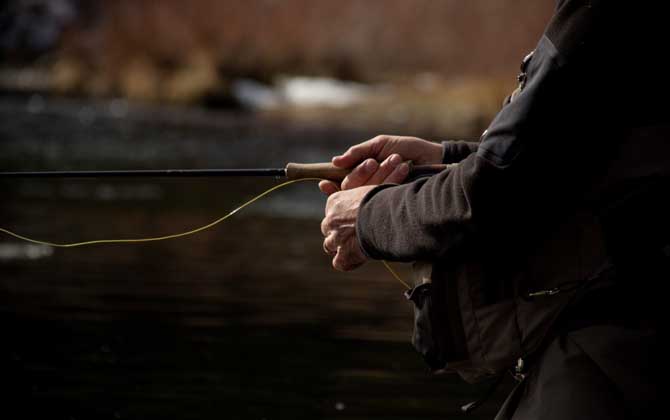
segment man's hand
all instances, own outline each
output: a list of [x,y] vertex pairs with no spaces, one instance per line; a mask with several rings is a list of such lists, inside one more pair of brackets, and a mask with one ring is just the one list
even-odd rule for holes
[[323,244],[324,252],[333,257],[332,264],[334,268],[340,271],[347,271],[352,270],[364,264],[368,260],[359,245],[356,232],[356,225],[360,204],[364,197],[374,186],[366,186],[345,191],[332,193],[328,198],[325,211],[325,217],[321,224],[321,229],[325,239]]
[[[380,135],[372,139],[351,147],[343,154],[332,159],[334,165],[343,168],[355,168],[341,183],[341,189],[345,190],[367,185],[377,185],[383,183],[400,183],[404,181],[409,172],[406,164],[402,164],[403,161],[410,160],[417,165],[441,163],[443,151],[442,145],[414,137]],[[329,181],[321,181],[319,187],[326,195],[331,195],[340,189],[336,183]]]

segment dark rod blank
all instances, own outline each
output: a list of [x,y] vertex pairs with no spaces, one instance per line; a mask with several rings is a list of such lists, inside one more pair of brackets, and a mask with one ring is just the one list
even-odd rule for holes
[[[325,179],[340,182],[350,173],[351,169],[340,168],[327,161],[323,163],[290,163],[284,168],[236,169],[177,169],[155,170],[119,170],[97,171],[50,171],[28,172],[0,172],[0,179],[5,178],[92,178],[115,177],[245,177],[256,177],[260,176],[273,177],[285,177],[291,180],[310,178],[319,179]],[[438,164],[430,165],[414,165],[409,161],[410,172],[409,179],[424,176],[429,176],[442,171],[449,167],[449,165]]]
[[177,169],[155,170],[120,170],[98,171],[50,171],[28,172],[0,172],[0,178],[87,178],[110,177],[216,177],[239,176],[253,176],[286,177],[286,170],[283,168],[262,168],[260,169]]

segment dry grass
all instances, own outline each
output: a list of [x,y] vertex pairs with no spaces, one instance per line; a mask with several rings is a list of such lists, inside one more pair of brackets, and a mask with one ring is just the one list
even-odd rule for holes
[[[193,103],[213,94],[226,97],[230,81],[239,77],[250,77],[269,82],[281,75],[321,75],[388,86],[360,103],[342,108],[284,108],[271,112],[276,116],[313,121],[327,121],[364,127],[387,127],[386,131],[449,133],[455,136],[470,136],[481,131],[498,109],[502,99],[512,87],[521,57],[533,47],[551,12],[553,2],[477,0],[246,0],[101,0],[98,18],[92,22],[80,22],[66,32],[41,81],[57,92],[99,96],[122,96],[133,100]],[[1,76],[0,85],[5,86],[11,78]]]
[[221,88],[229,78],[241,75],[269,79],[278,73],[325,75],[365,81],[385,81],[409,78],[420,72],[433,72],[452,78],[464,76],[491,79],[514,74],[521,56],[533,46],[551,10],[552,2],[505,1],[503,6],[498,0],[473,0],[466,2],[455,0],[227,0],[103,0],[98,23],[70,29],[63,41],[55,68],[62,91],[77,89],[94,94],[121,94],[134,98],[190,101],[213,89]]

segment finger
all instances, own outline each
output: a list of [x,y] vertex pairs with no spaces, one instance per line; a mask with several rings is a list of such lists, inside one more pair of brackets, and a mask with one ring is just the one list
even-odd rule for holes
[[329,196],[330,195],[340,190],[338,185],[334,182],[324,180],[319,182],[319,189],[325,194]]
[[385,141],[383,136],[378,136],[372,139],[351,147],[343,154],[339,156],[335,156],[332,160],[332,163],[336,166],[343,168],[350,168],[361,162],[367,158],[375,158],[381,148],[382,148]]
[[335,252],[334,252],[327,248],[325,244],[323,246],[324,253],[332,257],[337,253]]
[[334,250],[331,248],[329,247],[332,246],[325,241],[327,240],[324,240],[323,247],[324,253],[332,257],[334,257],[336,254],[336,250]]
[[336,255],[338,247],[337,235],[334,230],[326,237],[323,243],[323,246],[325,253],[332,256]]
[[330,228],[330,224],[331,220],[327,215],[322,221],[320,226],[322,235],[325,237],[327,237],[331,229]]
[[394,169],[392,173],[382,182],[385,183],[394,183],[398,184],[402,183],[406,179],[409,174],[409,165],[406,163],[402,163]]
[[344,179],[341,184],[343,190],[352,189],[366,184],[372,175],[376,172],[380,165],[373,159],[367,159],[351,171]]
[[380,164],[379,168],[369,179],[365,185],[377,185],[383,183],[393,172],[402,162],[402,158],[397,154],[393,154],[390,156]]

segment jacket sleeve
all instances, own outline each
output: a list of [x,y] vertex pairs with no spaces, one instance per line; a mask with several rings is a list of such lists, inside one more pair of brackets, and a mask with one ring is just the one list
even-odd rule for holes
[[477,151],[479,144],[478,142],[455,140],[450,140],[448,141],[443,141],[442,144],[444,150],[442,164],[448,164],[457,163],[461,161],[471,154]]
[[367,193],[360,208],[357,231],[361,246],[368,257],[396,261],[435,260],[470,237],[485,240],[501,240],[523,230],[530,231],[566,210],[576,195],[583,193],[589,174],[603,158],[598,151],[611,132],[616,130],[616,123],[603,124],[612,104],[607,78],[602,74],[608,52],[602,48],[604,29],[599,28],[600,1],[564,1],[560,5],[535,50],[526,70],[526,82],[515,100],[503,107],[482,137],[479,147],[458,164],[439,174],[402,185],[382,185]]

